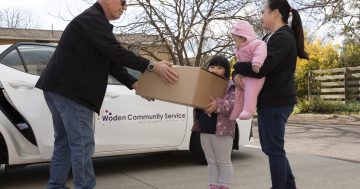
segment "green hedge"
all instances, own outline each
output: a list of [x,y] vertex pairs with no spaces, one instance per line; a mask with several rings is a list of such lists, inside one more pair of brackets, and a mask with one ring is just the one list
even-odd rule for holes
[[309,97],[307,98],[299,99],[294,111],[295,114],[307,113],[328,114],[338,113],[341,114],[349,114],[360,113],[360,102],[350,102],[346,103],[338,101],[325,101],[325,100],[318,97]]

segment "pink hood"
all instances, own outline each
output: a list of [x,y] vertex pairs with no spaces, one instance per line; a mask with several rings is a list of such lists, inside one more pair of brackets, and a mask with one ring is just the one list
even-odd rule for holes
[[247,42],[250,42],[256,39],[257,37],[255,32],[252,26],[249,22],[241,20],[236,24],[234,26],[231,33],[234,35],[245,37],[247,40]]

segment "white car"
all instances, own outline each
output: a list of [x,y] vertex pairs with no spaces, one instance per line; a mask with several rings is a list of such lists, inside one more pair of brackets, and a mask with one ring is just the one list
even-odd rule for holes
[[[53,148],[54,137],[51,114],[45,102],[42,91],[34,87],[42,71],[50,59],[56,47],[56,45],[36,43],[17,43],[12,45],[0,45],[0,165],[4,163],[6,168],[37,163],[47,162],[51,159]],[[110,78],[100,115],[94,113],[95,142],[96,144],[94,157],[101,157],[167,151],[190,150],[194,158],[201,163],[206,163],[200,143],[199,133],[191,133],[193,122],[193,108],[160,101],[150,102],[136,95],[134,91],[130,91],[123,85]],[[245,145],[249,143],[252,119],[247,121],[238,121],[237,135],[234,141],[234,149],[238,149],[239,145]],[[136,78],[140,73],[130,69],[130,71]]]

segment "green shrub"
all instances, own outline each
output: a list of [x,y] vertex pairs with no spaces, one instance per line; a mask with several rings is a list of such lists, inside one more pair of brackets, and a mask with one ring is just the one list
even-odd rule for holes
[[299,99],[294,111],[295,114],[306,113],[328,114],[338,113],[342,114],[343,113],[347,114],[354,113],[360,113],[360,103],[358,102],[350,102],[346,103],[339,101],[325,101],[324,99],[317,97],[307,97],[309,98],[305,98]]

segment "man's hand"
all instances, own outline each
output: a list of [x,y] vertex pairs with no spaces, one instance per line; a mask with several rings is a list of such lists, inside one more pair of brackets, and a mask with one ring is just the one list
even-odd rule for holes
[[256,65],[252,65],[252,69],[255,73],[259,73],[260,71],[260,67]]
[[174,84],[178,82],[179,75],[178,74],[173,68],[170,67],[174,64],[172,64],[166,61],[160,61],[162,62],[158,62],[154,63],[154,70],[157,75],[161,78],[162,78],[163,81],[167,83]]
[[[138,81],[136,81],[132,86],[133,89],[136,90],[138,89]],[[141,97],[149,101],[155,101],[155,99],[146,97]]]
[[142,97],[143,98],[150,102],[152,101],[156,101],[155,100],[154,98]]
[[234,78],[234,80],[235,84],[238,89],[243,91],[245,88],[245,87],[241,79],[242,76],[239,74],[237,74]]
[[138,81],[136,81],[131,87],[136,90],[137,90],[138,86]]
[[210,100],[211,101],[205,108],[205,112],[209,114],[209,115],[213,113],[217,110],[218,107],[217,102],[214,98],[211,97]]

